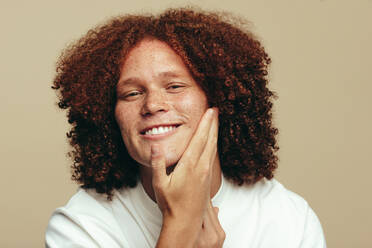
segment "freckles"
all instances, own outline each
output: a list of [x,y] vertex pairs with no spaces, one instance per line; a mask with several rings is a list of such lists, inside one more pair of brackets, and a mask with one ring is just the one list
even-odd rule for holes
[[115,118],[120,130],[121,130],[122,134],[128,136],[132,127],[130,126],[135,126],[134,120],[133,115],[134,117],[134,112],[133,108],[125,106],[117,106],[115,110]]
[[195,114],[193,113],[198,112],[198,108],[197,103],[194,101],[195,100],[194,99],[190,98],[191,97],[185,99],[180,103],[184,109],[189,111],[190,113],[191,114]]
[[199,122],[202,116],[206,110],[207,108],[207,101],[205,96],[194,92],[193,92],[195,95],[191,97],[190,96],[186,96],[180,99],[179,100],[177,104],[178,108],[191,119],[197,121],[195,122]]

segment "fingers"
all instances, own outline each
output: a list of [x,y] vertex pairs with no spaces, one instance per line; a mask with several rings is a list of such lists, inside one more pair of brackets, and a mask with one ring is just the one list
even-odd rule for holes
[[209,139],[209,135],[211,127],[217,111],[215,108],[209,108],[205,113],[201,119],[199,123],[198,127],[189,144],[178,164],[178,168],[184,165],[191,165],[189,164],[198,165],[194,162],[199,160],[202,154]]
[[209,142],[207,145],[212,147],[213,148],[212,150],[210,159],[211,159],[213,165],[213,163],[217,153],[218,132],[219,123],[218,116],[218,109],[217,109],[215,114],[215,118],[213,118],[213,120],[209,135]]
[[218,113],[216,109],[212,118],[208,135],[208,137],[207,141],[205,145],[205,148],[202,153],[200,159],[202,167],[203,166],[205,166],[205,170],[209,168],[209,174],[211,174],[212,166],[216,157],[217,151],[218,130]]
[[165,159],[164,152],[162,148],[159,144],[153,144],[151,147],[151,160],[152,178],[152,182],[153,186],[158,186],[164,182],[167,178],[166,171],[166,164]]

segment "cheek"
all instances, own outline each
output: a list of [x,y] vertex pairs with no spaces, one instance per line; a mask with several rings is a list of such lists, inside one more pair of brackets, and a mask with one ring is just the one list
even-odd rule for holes
[[124,139],[129,136],[131,128],[131,124],[132,126],[134,121],[133,118],[133,110],[132,110],[129,108],[121,106],[117,106],[115,109],[115,118],[121,132]]
[[184,111],[188,116],[194,125],[198,123],[208,107],[206,97],[203,95],[197,94],[193,97],[186,97],[182,99],[183,100],[179,102]]

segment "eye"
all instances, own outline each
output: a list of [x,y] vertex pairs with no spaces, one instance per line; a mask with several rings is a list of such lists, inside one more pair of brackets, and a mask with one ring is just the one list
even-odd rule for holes
[[172,83],[168,84],[166,88],[169,92],[173,93],[177,93],[182,91],[185,87],[185,85],[181,83]]
[[137,90],[132,90],[134,91],[130,91],[119,95],[118,97],[122,99],[127,101],[131,101],[135,100],[139,97],[141,96],[142,92]]
[[136,91],[135,92],[131,92],[126,95],[126,97],[129,97],[136,96],[140,94],[140,92]]

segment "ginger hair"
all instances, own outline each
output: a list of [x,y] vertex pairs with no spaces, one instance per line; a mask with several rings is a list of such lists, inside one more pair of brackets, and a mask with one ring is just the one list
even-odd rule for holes
[[73,158],[72,178],[84,188],[94,188],[96,192],[105,194],[111,199],[114,189],[136,186],[139,179],[139,165],[129,156],[114,116],[114,110],[116,102],[116,86],[119,80],[120,68],[126,55],[137,43],[148,36],[167,43],[183,60],[194,78],[200,85],[207,97],[209,105],[219,108],[219,128],[218,149],[222,171],[225,177],[238,185],[255,183],[263,178],[271,179],[276,168],[278,159],[276,153],[279,148],[276,141],[277,129],[272,124],[272,108],[275,95],[268,87],[268,67],[271,61],[260,42],[250,31],[245,28],[244,21],[224,13],[210,12],[188,8],[167,10],[159,15],[127,15],[116,17],[88,31],[86,35],[65,49],[59,59],[52,88],[56,90],[59,98],[58,107],[67,110],[68,121],[72,126],[67,135],[73,150],[68,154]]

